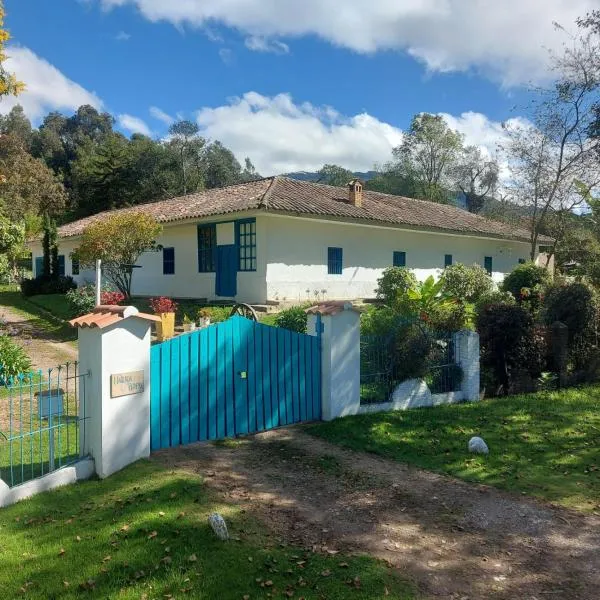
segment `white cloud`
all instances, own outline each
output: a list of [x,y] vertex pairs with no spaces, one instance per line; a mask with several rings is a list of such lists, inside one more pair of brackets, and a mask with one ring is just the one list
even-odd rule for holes
[[171,125],[175,119],[171,116],[159,108],[154,106],[153,106],[148,110],[152,117],[162,122],[167,125]]
[[253,92],[247,92],[243,97],[231,100],[229,104],[215,108],[205,107],[198,112],[197,119],[204,136],[220,140],[234,152],[239,160],[249,156],[261,174],[268,175],[300,170],[317,170],[325,163],[336,163],[353,170],[363,170],[372,168],[375,162],[383,162],[391,159],[391,149],[402,141],[402,131],[365,113],[345,118],[329,107],[316,107],[308,103],[296,104],[287,93],[269,97]]
[[251,36],[245,39],[245,46],[250,50],[259,52],[279,54],[285,54],[289,53],[289,46],[286,44],[278,40],[269,39],[262,36]]
[[5,64],[7,71],[16,73],[19,79],[25,82],[26,90],[17,97],[4,97],[0,103],[0,113],[7,113],[15,104],[21,104],[29,118],[35,121],[51,110],[76,110],[80,105],[89,104],[99,109],[103,104],[96,94],[85,89],[80,85],[69,79],[54,66],[27,48],[16,46],[9,46],[7,50],[8,58]]
[[220,58],[224,64],[228,66],[232,65],[235,61],[235,54],[231,49],[227,48],[221,48],[218,53]]
[[115,38],[118,41],[127,41],[131,38],[131,34],[128,33],[124,31],[119,31]]
[[564,34],[555,30],[552,23],[556,21],[568,28],[573,26],[575,19],[597,7],[597,0],[504,0],[497,2],[484,0],[346,0],[341,8],[339,0],[189,0],[178,2],[159,0],[99,0],[106,8],[134,4],[146,18],[152,21],[164,20],[179,26],[186,24],[198,27],[216,23],[237,29],[247,35],[270,38],[315,35],[335,45],[366,53],[382,50],[403,50],[420,60],[432,71],[454,71],[474,68],[509,85],[547,77],[547,49],[558,49],[565,40]]
[[141,119],[137,117],[127,114],[120,114],[117,118],[118,125],[122,128],[131,133],[139,133],[147,136],[151,136],[151,131],[147,124]]

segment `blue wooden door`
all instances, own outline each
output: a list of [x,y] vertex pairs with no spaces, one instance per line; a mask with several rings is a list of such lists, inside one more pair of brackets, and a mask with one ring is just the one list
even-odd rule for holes
[[234,297],[237,293],[237,245],[223,245],[217,247],[216,274],[216,287],[215,292],[217,296],[228,297]]
[[236,316],[224,322],[153,346],[151,350],[151,449],[155,450],[196,442],[245,435],[277,427],[321,419],[321,361],[320,338],[262,324]]

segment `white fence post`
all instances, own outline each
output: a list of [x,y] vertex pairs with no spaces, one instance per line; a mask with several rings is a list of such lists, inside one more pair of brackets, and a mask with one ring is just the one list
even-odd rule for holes
[[141,313],[134,307],[115,307],[99,306],[91,313],[73,320],[71,324],[78,327],[80,374],[89,373],[85,380],[85,393],[81,399],[80,406],[82,452],[94,458],[97,475],[103,478],[150,454],[150,335],[151,323],[159,318]]
[[479,335],[475,332],[466,330],[455,333],[455,344],[457,345],[459,361],[463,374],[461,389],[463,395],[463,399],[467,401],[477,401],[480,397],[480,356]]
[[308,332],[312,335],[317,335],[316,327],[318,322],[317,315],[321,317],[322,330],[321,341],[321,359],[322,419],[327,421],[338,417],[357,414],[360,407],[360,314],[347,302],[328,302],[308,309]]

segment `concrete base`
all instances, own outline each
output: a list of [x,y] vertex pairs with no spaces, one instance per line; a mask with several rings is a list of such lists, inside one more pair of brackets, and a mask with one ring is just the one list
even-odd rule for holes
[[361,405],[357,414],[364,414],[396,410],[404,410],[421,407],[430,407],[445,404],[455,403],[464,399],[464,393],[461,391],[436,394],[432,394],[427,385],[423,380],[415,379],[405,381],[397,386],[391,396],[391,401],[382,403]]
[[4,481],[0,480],[0,507],[4,507],[43,492],[74,483],[79,480],[84,480],[89,478],[95,473],[94,459],[85,458],[69,466],[64,467],[38,478],[10,488]]

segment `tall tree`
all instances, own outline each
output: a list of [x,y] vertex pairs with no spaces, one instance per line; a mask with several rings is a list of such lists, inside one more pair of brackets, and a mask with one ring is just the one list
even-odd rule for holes
[[353,172],[338,165],[332,164],[324,164],[322,168],[318,172],[318,178],[316,182],[339,187],[346,186],[349,182],[355,178],[354,173]]
[[7,135],[11,135],[20,140],[25,149],[30,153],[33,133],[31,123],[25,114],[22,106],[18,104],[12,108],[8,114],[4,116],[0,116],[0,133]]
[[181,179],[181,190],[183,195],[195,191],[200,187],[200,183],[202,179],[200,165],[202,157],[202,152],[205,146],[205,140],[199,136],[199,127],[196,123],[186,120],[173,123],[169,128],[170,142],[171,146],[178,156]]
[[4,27],[5,12],[4,3],[0,0],[0,96],[17,95],[25,89],[25,84],[17,79],[16,75],[7,71],[4,66],[7,58],[6,51],[6,44],[11,38],[10,34]]
[[495,192],[498,183],[499,171],[499,166],[496,160],[485,156],[481,148],[474,146],[467,146],[458,153],[455,164],[450,168],[451,178],[465,197],[468,211],[474,213],[481,212],[486,198]]
[[460,134],[449,127],[441,116],[424,113],[414,117],[401,145],[393,150],[393,154],[398,164],[398,168],[403,174],[414,182],[416,187],[417,197],[427,200],[438,202],[448,202],[447,192],[452,183],[450,175],[457,162],[463,146],[463,140]]

